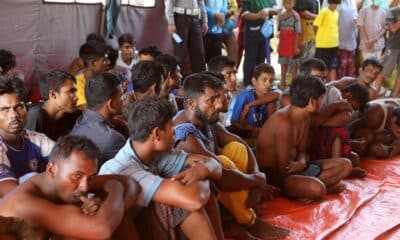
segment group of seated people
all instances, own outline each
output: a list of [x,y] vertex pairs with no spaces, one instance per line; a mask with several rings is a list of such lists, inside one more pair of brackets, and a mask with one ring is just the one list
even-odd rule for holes
[[[29,236],[41,239],[222,239],[229,237],[240,239],[280,239],[289,235],[289,230],[268,223],[261,219],[263,212],[262,203],[278,195],[306,203],[321,200],[328,194],[340,193],[347,187],[340,180],[351,177],[362,178],[368,173],[359,166],[361,157],[369,156],[384,159],[400,155],[400,108],[398,99],[376,99],[372,85],[383,66],[375,59],[366,59],[359,70],[359,77],[326,82],[327,68],[321,60],[313,58],[304,61],[289,90],[283,92],[273,88],[274,68],[264,63],[255,67],[252,79],[253,87],[239,91],[236,87],[236,63],[224,55],[215,57],[208,62],[208,72],[196,73],[187,76],[180,86],[180,67],[175,57],[162,54],[127,64],[129,72],[119,70],[106,55],[106,45],[96,42],[82,45],[79,58],[72,64],[78,68],[81,61],[83,68],[76,76],[60,70],[54,70],[44,75],[39,82],[43,102],[28,106],[23,81],[13,74],[0,77],[0,239],[17,239]],[[122,53],[116,59],[124,61]]]

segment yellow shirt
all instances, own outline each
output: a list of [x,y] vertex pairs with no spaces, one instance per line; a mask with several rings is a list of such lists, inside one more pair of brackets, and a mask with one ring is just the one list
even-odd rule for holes
[[335,10],[333,11],[328,8],[324,8],[319,13],[314,21],[313,25],[319,28],[318,29],[316,35],[316,48],[329,48],[338,47],[339,43],[339,34],[338,23],[339,13]]
[[85,87],[86,79],[83,73],[81,73],[75,76],[77,84],[76,83],[77,89],[77,90],[76,94],[78,99],[77,104],[79,106],[84,105],[86,104],[85,91]]

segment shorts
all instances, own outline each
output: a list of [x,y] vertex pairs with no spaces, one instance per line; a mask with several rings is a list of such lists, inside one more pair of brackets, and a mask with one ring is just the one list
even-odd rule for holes
[[135,218],[135,224],[137,228],[139,235],[140,239],[159,240],[182,239],[187,239],[181,230],[178,226],[184,221],[189,214],[190,213],[186,210],[173,206],[155,202],[154,202],[148,207],[142,208],[139,214]]
[[279,64],[292,65],[297,63],[297,59],[293,57],[283,57],[279,56],[278,61]]
[[303,59],[307,59],[314,56],[315,54],[315,42],[313,41],[307,41],[309,42],[304,42],[302,43],[301,52],[301,58]]
[[393,71],[397,64],[397,77],[399,77],[400,75],[400,49],[386,49],[382,57],[382,63],[384,67],[380,75],[386,78],[389,78],[391,75]]
[[315,57],[316,58],[320,59],[324,62],[328,69],[329,68],[337,68],[338,66],[338,58],[337,54],[338,50],[338,47],[333,47],[335,48],[316,48]]
[[308,167],[302,171],[296,174],[296,175],[307,176],[314,177],[318,177],[322,170],[322,162],[320,161],[312,161],[314,162],[310,163]]

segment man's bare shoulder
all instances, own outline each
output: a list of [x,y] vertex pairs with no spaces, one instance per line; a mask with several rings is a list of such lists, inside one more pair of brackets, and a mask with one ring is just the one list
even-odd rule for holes
[[272,116],[268,118],[267,122],[268,123],[263,126],[270,125],[267,127],[273,127],[276,129],[270,129],[273,130],[277,130],[279,129],[274,127],[290,127],[291,123],[290,124],[290,119],[288,113],[288,108],[283,108],[274,113]]
[[[7,194],[0,202],[0,215],[7,216],[20,217],[19,211],[23,210],[24,207],[30,206],[31,200],[36,198],[40,195],[35,185],[32,181],[28,181],[21,185],[20,185],[12,191]],[[17,202],[22,202],[25,204],[14,204]]]

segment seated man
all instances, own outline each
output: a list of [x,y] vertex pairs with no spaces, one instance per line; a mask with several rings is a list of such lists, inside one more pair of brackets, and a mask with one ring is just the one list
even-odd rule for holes
[[29,173],[36,172],[40,172],[44,171],[47,163],[47,158],[54,144],[54,142],[43,134],[24,129],[26,118],[26,110],[24,102],[25,94],[25,90],[22,81],[16,78],[9,78],[5,79],[0,77],[0,165],[0,198],[17,186],[19,180],[23,182],[23,176]]
[[359,77],[357,78],[345,77],[340,80],[336,81],[332,81],[328,84],[334,86],[340,90],[341,90],[347,87],[352,84],[352,83],[357,82],[364,85],[368,88],[370,99],[371,100],[378,98],[379,96],[374,86],[372,85],[375,81],[382,70],[383,69],[383,65],[377,60],[373,58],[369,58],[369,59],[364,60],[359,71]]
[[236,74],[237,74],[236,62],[228,57],[224,56],[216,56],[211,59],[208,63],[208,71],[217,74],[222,74],[224,78],[225,84],[231,99],[231,101],[228,107],[226,115],[222,113],[219,115],[224,115],[222,123],[226,126],[231,126],[231,119],[233,110],[237,95],[239,93],[236,86],[237,82]]
[[164,80],[164,70],[161,64],[145,61],[144,62],[140,62],[133,67],[132,72],[132,76],[133,90],[128,92],[123,95],[123,113],[126,119],[128,119],[129,109],[134,102],[142,99],[147,96],[159,96],[161,91]]
[[16,77],[22,80],[24,80],[24,76],[23,72],[17,69],[16,66],[16,57],[11,51],[3,49],[0,49],[0,76],[3,77]]
[[119,53],[116,63],[116,71],[123,74],[124,77],[130,81],[131,81],[132,73],[132,68],[138,61],[138,59],[135,59],[135,42],[133,36],[129,33],[125,33],[121,35],[118,37]]
[[244,141],[237,136],[230,133],[220,124],[217,123],[219,119],[219,113],[223,107],[222,98],[223,82],[210,74],[196,73],[186,78],[183,85],[184,97],[186,100],[185,110],[179,113],[175,119],[176,144],[176,148],[188,152],[202,155],[217,159],[222,164],[224,168],[222,180],[224,184],[218,197],[223,206],[235,217],[235,221],[229,224],[227,234],[236,237],[242,236],[263,237],[270,235],[277,237],[283,237],[287,234],[287,230],[281,229],[265,223],[257,217],[253,208],[261,202],[260,193],[264,190],[269,189],[265,181],[264,174],[260,173],[254,154]]
[[369,102],[367,109],[361,116],[350,124],[350,128],[354,137],[357,138],[363,138],[366,140],[367,144],[366,150],[364,155],[367,156],[379,158],[387,158],[395,156],[400,153],[400,103],[398,99],[394,98],[395,99],[380,99]]
[[155,62],[161,65],[164,69],[165,75],[161,90],[160,97],[164,97],[166,98],[175,106],[176,110],[178,110],[178,106],[176,101],[175,96],[172,92],[174,90],[179,87],[181,80],[182,76],[180,72],[180,69],[178,59],[174,56],[169,55],[167,54],[166,54],[158,56],[155,60]]
[[139,60],[140,62],[147,61],[154,61],[157,57],[162,55],[163,53],[155,46],[147,46],[147,47],[140,49],[139,54]]
[[[35,176],[19,186],[13,191],[5,196],[0,203],[0,216],[7,217],[12,217],[24,220],[30,227],[42,230],[49,234],[67,238],[92,239],[107,239],[114,235],[118,239],[137,239],[132,221],[127,217],[123,219],[125,211],[133,207],[140,189],[136,183],[128,177],[120,176],[95,176],[98,168],[97,163],[100,153],[97,147],[87,138],[75,136],[67,136],[59,139],[51,153],[46,171]],[[88,192],[106,196],[100,205],[99,198],[89,196]],[[14,204],[21,201],[25,204]],[[118,230],[124,232],[114,232],[121,226]]]
[[114,157],[118,151],[122,148],[126,141],[126,137],[118,131],[114,123],[115,122],[114,118],[122,113],[122,102],[121,97],[123,93],[121,85],[117,76],[111,73],[104,72],[95,75],[89,78],[86,83],[85,95],[86,95],[88,109],[76,123],[70,134],[75,135],[86,136],[95,143],[100,150],[102,154],[101,158],[99,160],[99,167],[101,167],[104,162]]
[[260,129],[268,117],[268,116],[273,114],[276,110],[276,101],[279,97],[279,93],[270,91],[275,72],[272,66],[268,64],[261,64],[255,67],[251,81],[253,86],[252,89],[245,90],[238,95],[233,109],[231,121],[233,127],[242,138],[257,138]]
[[85,84],[87,79],[93,75],[102,72],[106,70],[107,66],[106,49],[106,45],[102,43],[98,42],[91,43],[86,43],[81,46],[79,51],[79,55],[83,62],[84,66],[83,72],[82,72],[75,76],[77,84],[77,94],[78,100],[77,104],[82,110],[86,110]]
[[268,119],[261,129],[256,148],[256,154],[258,162],[267,175],[272,184],[278,187],[289,197],[308,201],[321,199],[325,197],[326,193],[332,193],[339,192],[345,189],[344,185],[340,183],[340,180],[348,176],[352,168],[350,161],[344,158],[338,158],[315,161],[310,164],[307,161],[308,157],[306,153],[310,124],[310,114],[319,110],[323,96],[326,91],[324,83],[318,78],[308,75],[299,75],[294,80],[290,88],[291,104],[284,108],[278,111]]
[[174,239],[177,230],[181,230],[185,236],[191,239],[217,239],[203,207],[208,201],[210,194],[207,178],[217,180],[221,178],[221,166],[213,159],[198,155],[188,154],[182,151],[171,151],[174,143],[174,134],[172,117],[175,113],[174,107],[165,99],[154,97],[149,97],[135,103],[131,110],[128,124],[131,137],[114,158],[106,162],[100,170],[100,174],[123,174],[136,180],[142,188],[137,201],[138,206],[145,207],[137,218],[138,229],[141,239]]
[[83,113],[76,108],[77,101],[76,92],[76,82],[75,77],[65,72],[57,70],[55,70],[48,73],[42,78],[40,79],[39,84],[42,96],[45,101],[43,104],[38,104],[31,107],[28,112],[26,125],[25,126],[27,129],[43,133],[53,140],[57,140],[60,137],[68,134],[73,127],[77,118]]

